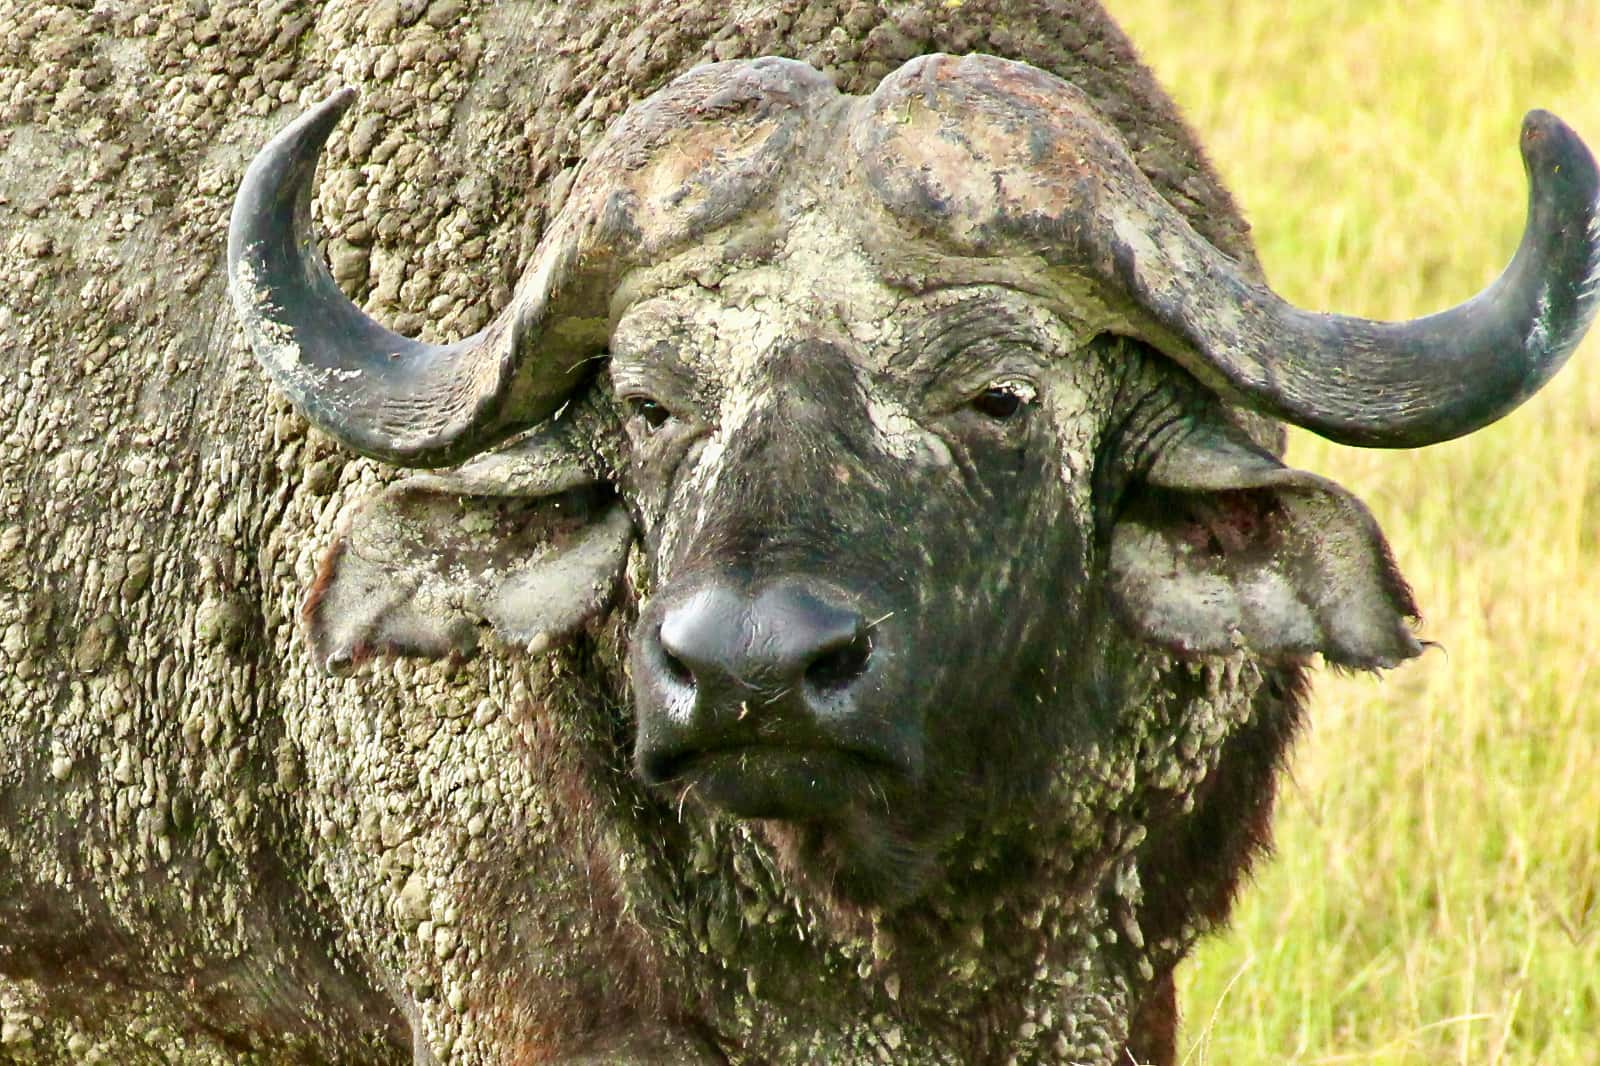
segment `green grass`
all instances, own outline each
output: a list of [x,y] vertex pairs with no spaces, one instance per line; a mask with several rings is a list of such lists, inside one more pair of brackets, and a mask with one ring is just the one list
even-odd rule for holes
[[[1183,972],[1186,1063],[1243,1066],[1256,1063],[1591,1064],[1600,1061],[1600,698],[1600,360],[1600,345],[1592,338],[1545,393],[1488,432],[1416,453],[1362,452],[1297,435],[1290,461],[1339,479],[1376,511],[1427,616],[1424,635],[1443,647],[1381,678],[1318,675],[1310,735],[1301,743],[1277,818],[1278,851],[1245,891],[1230,934],[1209,942]],[[1600,144],[1600,5],[1593,0],[1430,0],[1412,3],[1251,0],[1189,6],[1163,0],[1110,0],[1110,6],[1189,117],[1253,223],[1267,272],[1281,292],[1305,307],[1402,318],[1440,309],[1473,294],[1507,263],[1522,226],[1526,188],[1516,146],[1521,114],[1546,106]]]

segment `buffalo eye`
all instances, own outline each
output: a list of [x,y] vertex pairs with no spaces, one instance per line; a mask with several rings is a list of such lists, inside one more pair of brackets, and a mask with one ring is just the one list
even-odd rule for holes
[[1034,392],[1031,386],[1024,382],[1007,381],[994,383],[969,401],[970,408],[990,419],[1001,421],[1010,420],[1020,413],[1025,405],[1033,399]]
[[640,420],[649,431],[658,430],[672,418],[670,410],[658,401],[649,397],[635,397],[629,399],[627,403],[631,416]]

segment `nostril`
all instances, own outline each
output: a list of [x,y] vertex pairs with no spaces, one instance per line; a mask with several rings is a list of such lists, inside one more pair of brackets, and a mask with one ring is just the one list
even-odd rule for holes
[[852,637],[825,651],[812,660],[805,672],[805,680],[814,689],[824,692],[838,691],[854,683],[865,671],[872,652],[871,637],[866,631],[860,631]]
[[674,752],[647,754],[641,753],[639,767],[641,775],[647,784],[656,785],[663,784],[670,781],[679,775],[688,760],[682,753]]
[[668,646],[666,641],[662,639],[658,630],[658,638],[655,644],[659,650],[662,665],[667,676],[679,685],[690,688],[695,687],[695,677],[693,672]]
[[665,667],[668,674],[674,681],[686,687],[693,687],[695,680],[692,671],[680,660],[669,652],[664,652]]

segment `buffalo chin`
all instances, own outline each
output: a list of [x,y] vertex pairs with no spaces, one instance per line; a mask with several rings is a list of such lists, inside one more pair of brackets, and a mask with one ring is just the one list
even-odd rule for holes
[[904,797],[905,776],[864,755],[840,750],[796,750],[758,745],[696,754],[678,759],[667,774],[646,774],[660,791],[752,822],[771,846],[787,878],[817,894],[830,908],[892,909],[922,896],[939,876],[938,850],[907,824],[891,803],[890,796]]
[[765,820],[758,823],[763,837],[773,846],[786,878],[805,886],[829,906],[841,927],[849,927],[848,915],[857,908],[889,912],[926,895],[943,873],[937,849],[906,830],[884,813],[856,810],[843,817],[803,821]]

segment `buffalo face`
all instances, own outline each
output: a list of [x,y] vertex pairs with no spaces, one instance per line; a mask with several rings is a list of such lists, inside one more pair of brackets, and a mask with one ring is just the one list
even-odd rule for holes
[[742,816],[799,824],[808,870],[857,897],[898,898],[918,887],[940,848],[986,806],[979,801],[1044,768],[1028,704],[1081,631],[1092,539],[1090,475],[1112,389],[1100,349],[1018,292],[988,284],[915,291],[878,282],[869,263],[850,264],[797,243],[772,267],[731,274],[713,288],[680,285],[634,305],[620,320],[611,348],[611,383],[626,415],[630,462],[625,480],[649,561],[649,591],[631,645],[639,773],[670,797],[701,801]]

